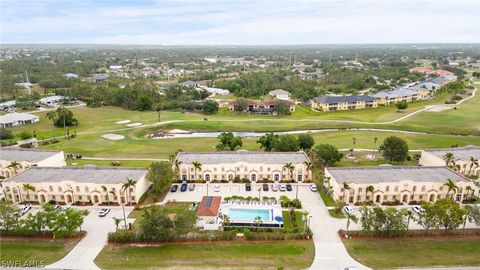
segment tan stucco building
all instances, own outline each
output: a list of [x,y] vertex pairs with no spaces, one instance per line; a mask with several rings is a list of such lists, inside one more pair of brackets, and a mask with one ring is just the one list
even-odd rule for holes
[[377,99],[366,95],[353,95],[351,96],[326,96],[318,97],[312,100],[311,105],[311,109],[315,111],[329,111],[346,110],[350,110],[370,108],[374,108],[378,106]]
[[[6,200],[17,203],[28,201],[43,203],[51,201],[68,204],[77,202],[98,204],[110,202],[113,203],[137,203],[140,198],[150,186],[150,182],[146,180],[147,169],[134,168],[120,168],[87,166],[82,167],[31,167],[15,176],[4,181],[3,186]],[[135,187],[130,188],[130,196],[122,187],[128,178],[133,179],[136,183]],[[24,188],[24,184],[29,184],[33,186],[35,190],[27,192]],[[107,187],[107,193],[103,190],[102,186]]]
[[[235,179],[247,179],[253,182],[260,180],[283,181],[288,181],[292,179],[295,181],[311,180],[311,172],[307,167],[306,163],[310,162],[308,156],[303,152],[263,152],[239,150],[232,152],[199,152],[195,153],[183,152],[178,153],[176,159],[180,164],[178,170],[178,178],[186,181],[201,180],[211,181],[214,180],[226,180],[231,181]],[[284,167],[286,163],[290,163],[294,166],[293,175]],[[202,167],[195,170],[194,162],[199,162]]]
[[[434,202],[439,199],[447,197],[448,188],[445,185],[448,179],[454,180],[459,189],[455,192],[450,191],[449,196],[453,196],[456,201],[462,201],[469,192],[473,193],[477,189],[471,180],[445,167],[398,166],[375,166],[373,167],[327,167],[325,170],[325,187],[335,200],[339,200],[349,203],[372,201],[376,203],[391,202],[398,201],[402,203],[408,203],[411,201],[423,201]],[[373,192],[366,192],[369,186],[373,186]],[[344,183],[346,183],[350,189],[344,189]]]
[[[45,167],[61,167],[66,166],[66,164],[63,151],[35,150],[30,149],[14,148],[1,148],[0,153],[0,179],[10,178],[32,166]],[[13,161],[19,163],[18,168],[9,167]]]
[[[464,147],[439,149],[423,150],[419,162],[420,165],[425,166],[448,166],[462,174],[467,175],[471,175],[480,176],[480,146],[466,146]],[[454,155],[447,164],[447,160],[446,156],[448,152]]]

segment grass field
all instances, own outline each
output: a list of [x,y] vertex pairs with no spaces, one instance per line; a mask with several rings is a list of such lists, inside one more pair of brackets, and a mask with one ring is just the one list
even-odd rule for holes
[[[215,145],[218,143],[216,138],[197,138],[193,139],[189,138],[165,139],[155,140],[136,136],[125,132],[126,139],[118,141],[113,141],[102,138],[100,134],[94,134],[80,135],[76,138],[69,141],[62,139],[60,143],[44,146],[42,148],[59,150],[63,150],[67,153],[79,153],[86,157],[139,158],[165,159],[179,148],[185,151],[215,151]],[[312,133],[317,144],[324,143],[332,144],[339,148],[373,148],[373,138],[377,136],[378,140],[376,147],[378,147],[385,138],[394,135],[404,138],[408,142],[410,149],[416,149],[446,147],[456,144],[460,146],[472,144],[480,145],[480,137],[462,137],[447,135],[420,135],[389,132],[365,131],[330,131],[326,132]],[[252,150],[259,150],[259,146],[256,142],[257,138],[243,138],[243,149]],[[352,138],[356,137],[356,144],[352,146]],[[86,161],[86,163],[96,163]]]
[[454,239],[450,238],[442,239],[443,238],[422,239],[358,239],[344,240],[344,243],[350,255],[360,262],[375,269],[412,267],[455,266],[453,267],[468,266],[480,266],[480,258],[479,254],[480,238],[458,238]]
[[0,261],[2,264],[7,261],[24,262],[29,262],[34,261],[41,262],[46,265],[50,264],[59,260],[65,256],[76,244],[78,240],[2,240],[0,242]]
[[173,266],[177,269],[204,269],[211,268],[215,269],[219,268],[224,269],[277,269],[277,267],[282,266],[286,269],[305,269],[312,263],[314,256],[314,246],[312,241],[288,241],[266,242],[257,243],[238,241],[223,243],[169,244],[161,246],[149,247],[137,247],[115,248],[110,245],[106,246],[96,258],[95,262],[101,269],[138,269],[142,268],[159,269],[169,269]]

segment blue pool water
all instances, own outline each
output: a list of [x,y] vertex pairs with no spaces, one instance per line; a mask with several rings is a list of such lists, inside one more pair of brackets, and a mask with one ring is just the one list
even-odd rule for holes
[[242,221],[254,221],[256,217],[260,216],[262,221],[269,221],[271,220],[270,215],[270,210],[264,209],[230,209],[230,213],[229,216],[231,220]]

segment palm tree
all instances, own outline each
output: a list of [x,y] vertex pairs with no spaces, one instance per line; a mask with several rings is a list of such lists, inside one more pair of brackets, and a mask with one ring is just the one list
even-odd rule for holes
[[108,204],[110,204],[109,197],[108,188],[106,186],[102,185],[101,187],[103,191],[105,194],[105,198]]
[[51,137],[53,137],[53,129],[54,121],[57,116],[56,112],[54,111],[50,111],[46,113],[46,117],[51,121],[50,124],[50,129]]
[[372,185],[370,185],[366,187],[366,201],[367,199],[367,198],[369,191],[372,195],[372,199],[373,198],[374,188]]
[[455,164],[457,163],[453,160],[450,161],[451,165],[449,167],[455,171],[460,171],[461,167],[459,164]]
[[312,162],[305,161],[304,164],[305,166],[307,171],[306,172],[306,178],[309,179],[309,171],[312,171],[313,167],[313,166]]
[[197,170],[201,170],[202,166],[202,164],[201,163],[197,161],[193,161],[192,164],[194,166],[195,176],[195,180],[197,180]]
[[179,169],[179,167],[182,163],[182,161],[181,161],[177,159],[173,161],[174,166],[177,172]]
[[113,217],[114,222],[116,227],[116,232],[118,229],[119,225],[122,220],[122,219],[115,217]]
[[15,176],[17,173],[19,167],[20,169],[20,163],[16,162],[18,161],[13,161],[7,166],[7,168],[11,168],[14,170]]
[[125,183],[122,186],[122,190],[125,190],[127,193],[127,198],[126,203],[129,204],[130,194],[130,189],[135,187],[135,186],[137,182],[134,180],[130,178],[127,178]]
[[409,230],[409,226],[410,220],[414,217],[412,212],[411,211],[407,211],[406,210],[405,215],[407,218],[406,230],[408,231]]
[[373,139],[374,144],[372,145],[374,145],[373,149],[375,150],[376,144],[378,140],[377,136],[376,138],[375,136]]
[[469,175],[471,175],[472,170],[474,166],[478,167],[479,165],[479,160],[474,158],[475,157],[470,157],[470,162]]
[[219,217],[223,220],[222,221],[221,223],[223,227],[228,226],[230,223],[230,219],[228,215],[224,214],[223,214]]
[[30,197],[29,193],[30,191],[34,192],[36,191],[35,187],[29,184],[23,184],[23,191],[24,189],[27,193],[28,201],[30,204]]
[[[449,179],[447,179],[447,182],[442,186],[446,186],[448,190],[447,191],[447,196],[449,195],[450,191],[456,192],[458,189],[458,187],[453,180]],[[453,198],[453,193],[452,196]]]
[[114,199],[116,195],[115,191],[112,190],[108,193],[111,194],[113,197]]
[[453,153],[448,152],[448,154],[447,152],[444,156],[445,163],[446,165],[444,166],[449,166],[450,162],[452,161],[454,156]]
[[302,213],[304,224],[304,231],[306,231],[307,225],[309,213],[308,211],[303,211]]
[[466,199],[469,199],[470,197],[470,193],[473,189],[469,186],[468,186],[464,189],[466,189]]
[[[344,201],[346,202],[348,202],[348,199],[347,198],[346,195],[347,189],[348,191],[352,189],[351,188],[348,184],[349,183],[343,182],[344,195]],[[345,200],[346,199],[347,199],[346,201]]]
[[347,220],[346,229],[347,235],[348,233],[351,220],[352,221],[355,223],[359,222],[358,221],[358,219],[355,215],[348,213],[346,213]]
[[353,146],[355,146],[356,142],[356,137],[354,137],[353,136],[352,141]]
[[293,171],[295,168],[293,164],[291,163],[287,163],[282,167],[285,169],[289,171],[289,174],[292,181],[293,179]]
[[261,217],[260,216],[256,216],[258,217],[255,217],[254,222],[258,230],[259,227],[263,222]]

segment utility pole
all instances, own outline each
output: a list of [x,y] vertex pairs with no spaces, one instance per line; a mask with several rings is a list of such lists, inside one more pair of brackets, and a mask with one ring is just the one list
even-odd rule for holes
[[124,221],[125,230],[127,230],[126,216],[125,215],[124,203],[120,204],[122,205],[122,209],[123,213]]

